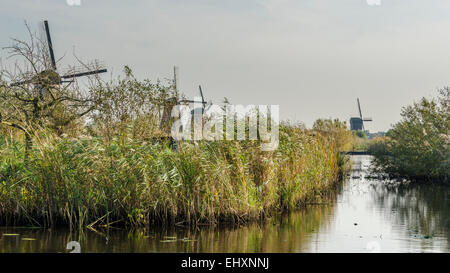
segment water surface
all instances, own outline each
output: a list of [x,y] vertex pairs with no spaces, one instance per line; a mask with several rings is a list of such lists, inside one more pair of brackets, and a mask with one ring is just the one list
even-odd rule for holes
[[338,190],[320,203],[309,205],[300,211],[280,216],[276,216],[263,223],[255,223],[240,227],[225,227],[215,228],[205,227],[194,229],[179,227],[167,229],[152,229],[148,231],[129,231],[112,229],[100,232],[86,230],[81,233],[71,233],[67,230],[49,230],[22,228],[0,228],[0,252],[67,252],[66,246],[69,241],[79,241],[82,252],[379,252],[450,252],[450,187],[441,185],[414,185],[368,178],[371,156],[352,156],[353,168],[349,178],[339,186]]

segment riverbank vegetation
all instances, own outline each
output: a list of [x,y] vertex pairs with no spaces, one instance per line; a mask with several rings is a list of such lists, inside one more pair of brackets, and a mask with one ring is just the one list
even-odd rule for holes
[[364,151],[368,151],[370,144],[372,141],[372,139],[368,139],[366,133],[360,130],[356,131],[353,131],[352,148],[351,150],[354,151],[358,151],[362,152]]
[[[155,224],[188,225],[202,223],[214,224],[223,221],[236,223],[265,217],[276,211],[289,210],[318,199],[339,180],[346,165],[346,159],[340,152],[350,146],[351,136],[344,124],[336,120],[319,120],[311,131],[298,124],[280,123],[279,148],[269,153],[261,150],[259,141],[182,141],[175,144],[168,140],[168,124],[163,123],[164,114],[177,100],[178,95],[172,83],[141,81],[134,77],[130,68],[125,67],[123,76],[105,83],[93,75],[84,84],[73,82],[64,85],[55,71],[49,69],[46,45],[31,35],[32,43],[17,41],[11,48],[13,55],[24,57],[30,64],[31,71],[17,75],[3,69],[0,74],[0,204],[0,225],[29,225],[45,227],[63,225],[73,228],[124,225],[137,227]],[[9,85],[19,79],[31,79],[22,84]]]
[[345,162],[339,155],[335,139],[323,134],[316,134],[299,126],[283,124],[280,129],[280,148],[273,152],[261,152],[256,141],[188,142],[179,143],[177,151],[164,143],[153,143],[128,137],[115,136],[108,140],[99,136],[59,137],[47,131],[40,131],[33,137],[34,143],[27,161],[23,161],[26,148],[23,142],[13,136],[2,136],[0,143],[0,211],[2,225],[26,224],[40,226],[69,225],[76,227],[92,225],[112,225],[116,223],[132,225],[145,225],[159,223],[178,224],[190,224],[202,222],[215,223],[222,221],[239,222],[262,217],[274,211],[288,210],[317,199],[337,182]]
[[410,106],[403,108],[401,114],[402,118],[401,121],[394,125],[385,138],[380,138],[372,142],[370,146],[370,151],[375,157],[375,162],[379,169],[394,177],[401,177],[408,178],[415,181],[437,182],[438,181],[450,183],[450,88],[445,88],[439,91],[439,95],[435,98],[430,99],[424,98]]
[[[24,225],[45,226],[68,225],[72,227],[124,225],[141,226],[153,224],[176,224],[217,223],[221,221],[240,222],[263,217],[275,211],[288,210],[318,199],[338,181],[346,162],[343,156],[337,152],[349,145],[348,132],[344,125],[338,121],[321,120],[316,123],[314,130],[307,130],[303,126],[284,123],[280,125],[280,144],[278,150],[271,152],[261,152],[259,142],[255,141],[179,142],[176,149],[164,141],[153,141],[161,135],[154,111],[169,93],[170,87],[136,80],[127,67],[125,79],[95,87],[104,89],[95,93],[104,95],[90,116],[91,123],[79,118],[56,129],[52,124],[54,120],[44,116],[33,123],[21,123],[17,116],[21,113],[6,113],[5,108],[14,111],[17,107],[3,108],[3,117],[13,117],[15,122],[23,128],[34,128],[29,130],[16,129],[10,120],[3,119],[0,141],[0,220],[2,225]],[[2,92],[10,105],[15,105],[14,98],[5,96],[10,90],[4,85]],[[64,116],[65,106],[62,102],[53,113]]]

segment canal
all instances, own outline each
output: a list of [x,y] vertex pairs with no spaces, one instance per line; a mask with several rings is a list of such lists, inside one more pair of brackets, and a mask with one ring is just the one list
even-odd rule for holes
[[284,215],[277,215],[262,223],[254,223],[238,227],[218,227],[214,228],[205,226],[194,229],[185,227],[157,228],[144,231],[129,231],[118,229],[98,231],[85,230],[79,234],[60,229],[50,230],[27,228],[0,228],[0,252],[69,252],[65,247],[70,240],[79,242],[81,252],[450,252],[450,186],[427,184],[413,184],[375,179],[370,171],[372,157],[365,155],[355,155],[350,158],[352,162],[352,172],[336,191],[316,204],[311,204],[302,210]]

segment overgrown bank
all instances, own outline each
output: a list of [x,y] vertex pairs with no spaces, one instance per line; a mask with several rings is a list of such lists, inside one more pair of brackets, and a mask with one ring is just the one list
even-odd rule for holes
[[[238,222],[263,217],[275,211],[288,210],[318,197],[337,181],[345,161],[337,152],[347,145],[351,135],[340,121],[319,120],[312,130],[286,124],[280,127],[280,144],[277,150],[263,153],[256,141],[179,142],[176,151],[162,140],[170,137],[174,121],[172,115],[175,105],[188,103],[176,86],[176,80],[165,82],[136,79],[129,67],[124,67],[124,74],[106,82],[93,75],[83,84],[76,82],[65,84],[59,80],[60,75],[49,66],[45,42],[35,37],[30,30],[30,41],[15,40],[10,48],[12,56],[21,57],[27,65],[21,69],[0,69],[0,186],[0,225],[68,226],[73,227],[122,225],[137,226],[161,223],[174,224],[216,223],[220,221]],[[196,117],[203,125],[209,118],[204,112],[207,106],[203,103],[202,116]],[[226,98],[222,107],[230,104]]]
[[259,218],[276,211],[292,209],[309,201],[319,198],[321,194],[337,182],[345,163],[338,153],[340,139],[334,134],[306,130],[298,126],[284,125],[280,127],[280,145],[278,150],[273,152],[261,152],[257,141],[182,142],[176,151],[164,144],[151,143],[126,137],[115,137],[108,141],[99,137],[62,138],[51,135],[38,137],[26,163],[23,162],[24,143],[4,136],[0,141],[0,221],[2,225],[24,225],[44,226],[67,225],[74,227],[119,225],[144,226],[158,223],[173,224],[193,224],[201,222],[216,223],[220,221],[236,222]]

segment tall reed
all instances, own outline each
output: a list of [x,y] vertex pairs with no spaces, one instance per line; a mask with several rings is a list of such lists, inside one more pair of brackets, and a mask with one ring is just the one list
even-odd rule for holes
[[65,225],[74,228],[118,225],[141,226],[156,224],[187,224],[229,222],[241,222],[267,216],[276,211],[293,209],[308,202],[320,199],[321,195],[336,183],[344,163],[339,157],[338,148],[333,137],[287,124],[280,127],[280,148],[273,152],[262,152],[257,141],[180,142],[176,151],[166,144],[147,142],[126,137],[114,137],[109,140],[98,137],[61,138],[41,131],[34,139],[35,143],[26,166],[21,159],[24,152],[23,143],[0,138],[0,224],[5,225],[25,224],[39,226]]

